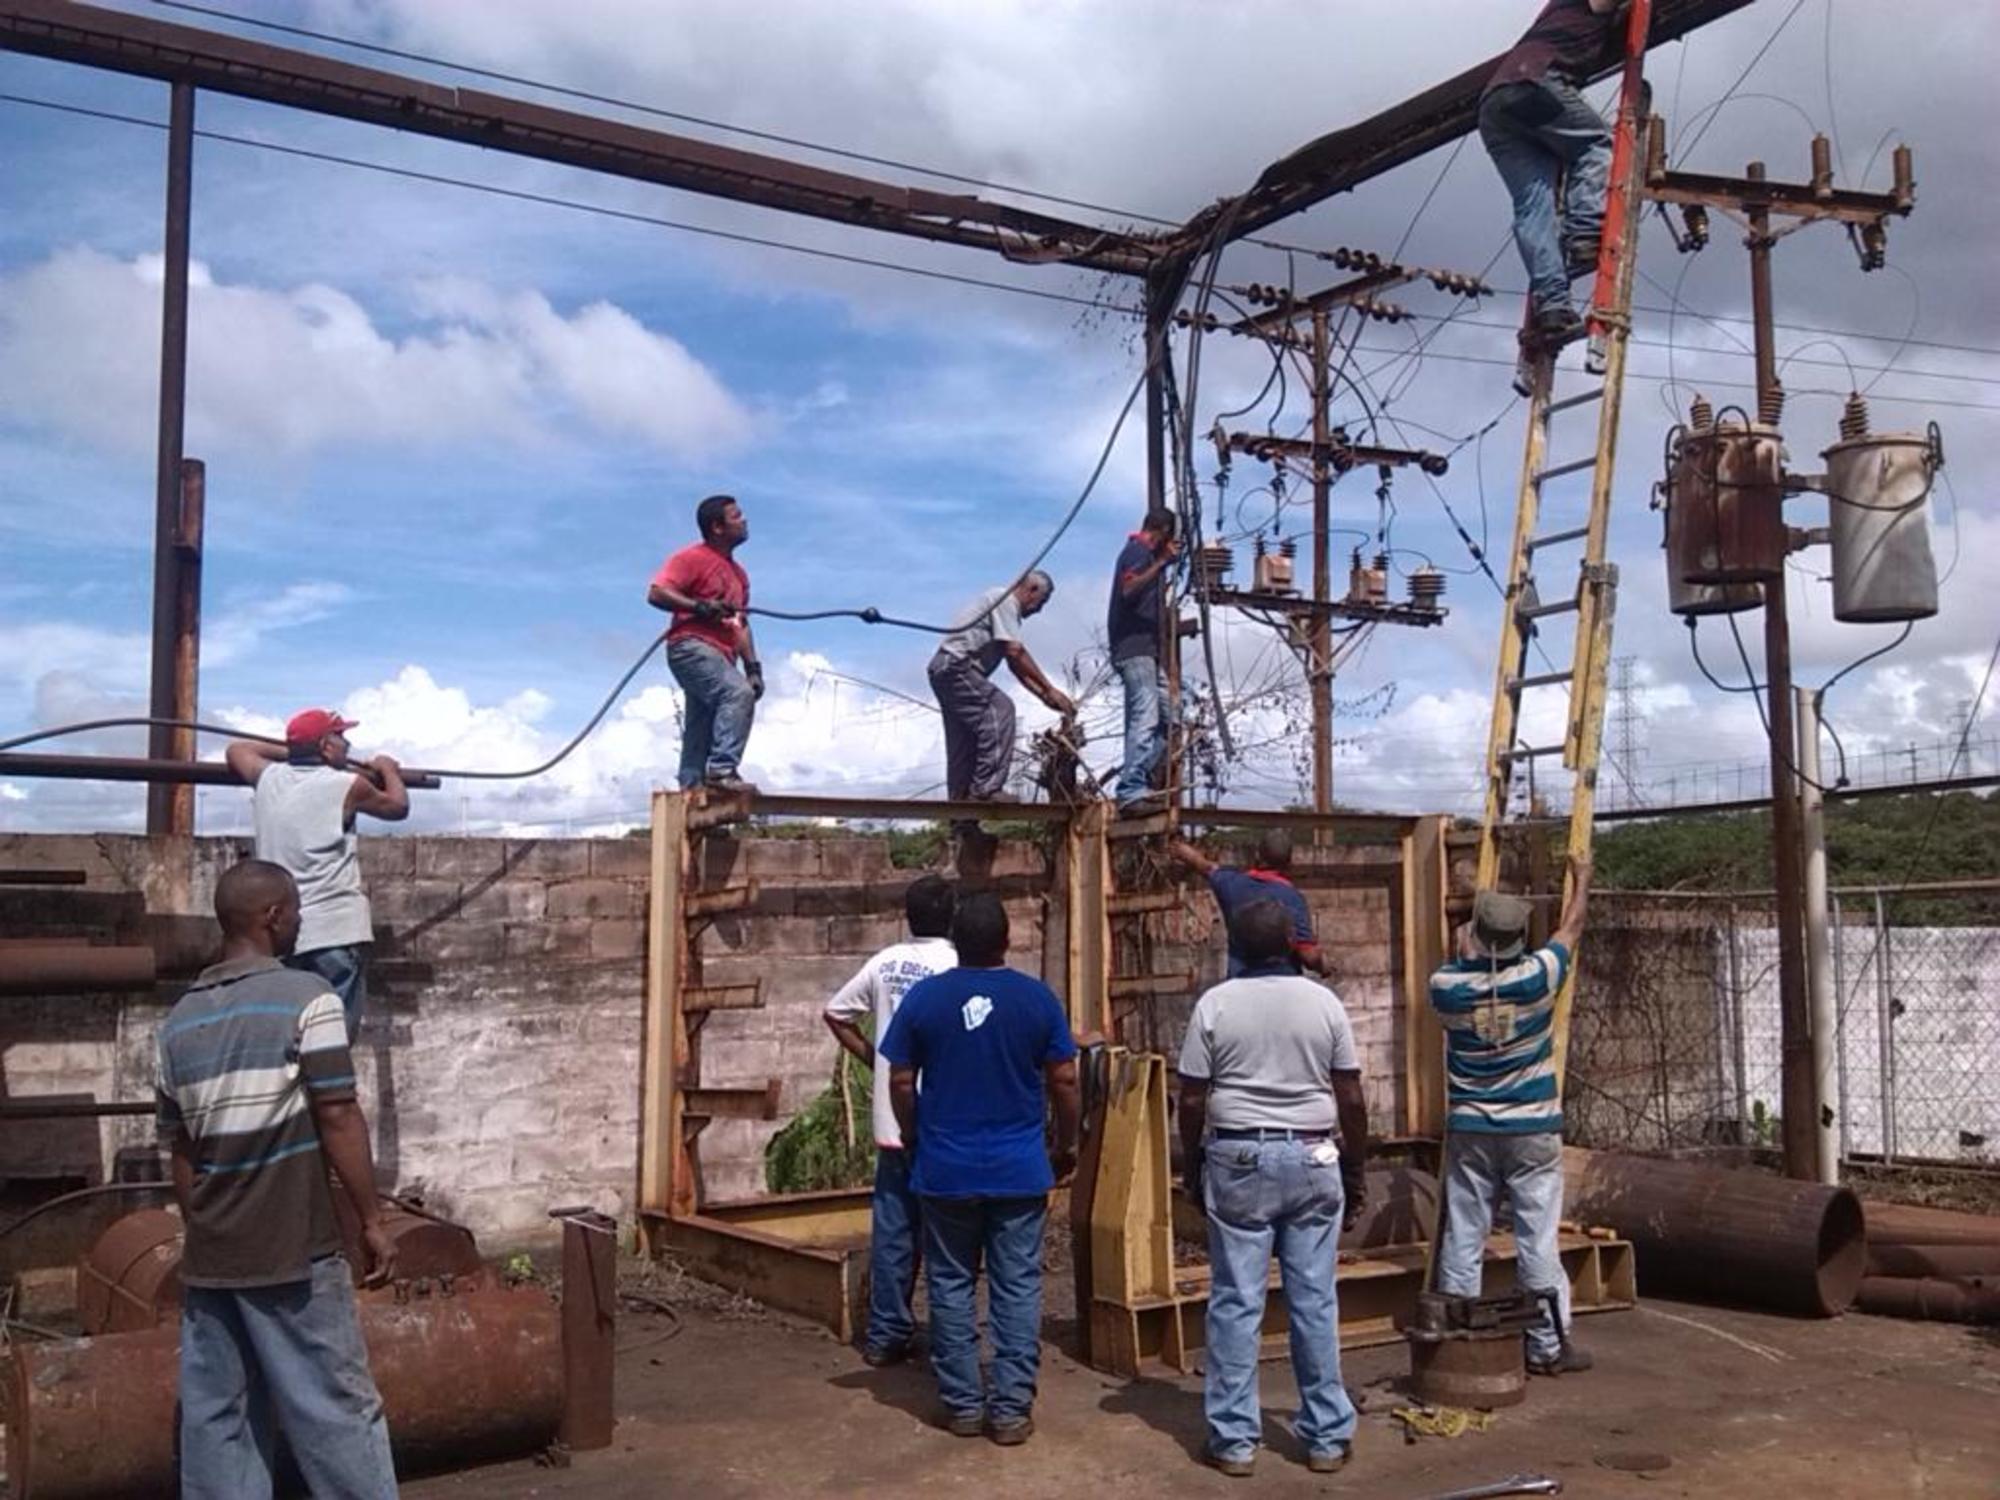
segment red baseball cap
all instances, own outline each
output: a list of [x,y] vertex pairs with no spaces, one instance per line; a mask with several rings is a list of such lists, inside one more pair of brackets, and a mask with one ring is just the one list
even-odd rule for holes
[[297,744],[314,744],[330,734],[342,732],[357,726],[358,722],[347,720],[330,710],[314,708],[298,712],[287,723],[285,735],[287,742]]

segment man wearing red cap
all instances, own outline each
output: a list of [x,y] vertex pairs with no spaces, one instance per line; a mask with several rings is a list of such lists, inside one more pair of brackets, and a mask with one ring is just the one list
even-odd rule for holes
[[411,807],[397,761],[383,754],[365,764],[373,774],[362,774],[348,758],[346,731],[356,725],[331,711],[317,708],[299,712],[287,723],[284,747],[256,741],[233,741],[226,750],[227,764],[252,788],[256,857],[284,868],[298,884],[301,928],[288,966],[319,974],[341,997],[350,1044],[357,1038],[366,1003],[366,972],[372,937],[372,916],[357,858],[356,815],[364,813],[387,822],[406,819]]

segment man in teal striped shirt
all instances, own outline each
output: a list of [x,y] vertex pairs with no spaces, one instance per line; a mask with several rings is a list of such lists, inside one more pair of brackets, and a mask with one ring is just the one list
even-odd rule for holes
[[1584,925],[1590,875],[1588,860],[1574,862],[1570,894],[1549,945],[1531,952],[1525,944],[1531,905],[1522,898],[1482,889],[1475,899],[1473,919],[1459,932],[1459,955],[1430,977],[1430,1001],[1445,1026],[1449,1117],[1443,1164],[1445,1221],[1437,1256],[1437,1290],[1452,1296],[1476,1296],[1480,1293],[1484,1247],[1502,1191],[1511,1203],[1517,1249],[1517,1276],[1522,1287],[1554,1295],[1555,1309],[1528,1333],[1527,1366],[1531,1373],[1553,1375],[1591,1368],[1590,1354],[1568,1342],[1569,1296],[1557,1245],[1562,1206],[1562,1111],[1554,1051],[1553,1015]]

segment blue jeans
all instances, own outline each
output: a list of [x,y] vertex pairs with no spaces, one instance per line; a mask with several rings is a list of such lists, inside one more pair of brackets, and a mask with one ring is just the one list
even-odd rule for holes
[[891,1350],[907,1345],[914,1331],[912,1307],[917,1261],[917,1236],[921,1219],[920,1201],[911,1188],[907,1153],[899,1149],[880,1148],[877,1152],[872,1201],[869,1314],[865,1345],[876,1350]]
[[677,783],[684,789],[699,786],[705,779],[735,776],[749,737],[756,699],[747,678],[715,647],[687,637],[668,643],[668,665],[684,696],[684,725]]
[[[1045,1197],[966,1199],[925,1197],[922,1207],[927,1286],[930,1300],[931,1360],[943,1404],[954,1417],[983,1414],[997,1427],[1025,1420],[1031,1414],[1039,1365],[1042,1236],[1047,1204]],[[990,1335],[993,1351],[990,1389],[982,1384],[975,1288],[983,1258],[986,1273]]]
[[321,948],[295,953],[284,961],[292,969],[313,973],[324,979],[340,998],[344,1011],[347,1036],[350,1046],[356,1041],[365,1015],[367,995],[367,970],[372,944],[357,944]]
[[1114,793],[1116,801],[1121,807],[1145,795],[1151,788],[1151,779],[1166,750],[1166,686],[1164,674],[1156,657],[1132,657],[1114,664],[1123,687],[1124,709],[1124,760]]
[[[1477,121],[1482,140],[1512,198],[1516,244],[1529,278],[1531,311],[1538,315],[1571,307],[1564,245],[1595,240],[1601,235],[1611,151],[1611,134],[1604,121],[1575,88],[1552,77],[1542,81],[1507,84],[1488,92],[1481,102]],[[1562,184],[1560,222],[1557,209],[1558,183]]]
[[1211,1453],[1227,1458],[1249,1457],[1262,1437],[1258,1366],[1270,1262],[1275,1248],[1289,1317],[1290,1352],[1301,1401],[1295,1431],[1311,1453],[1333,1453],[1352,1441],[1358,1415],[1343,1386],[1339,1362],[1336,1263],[1344,1200],[1338,1162],[1313,1159],[1322,1146],[1273,1135],[1270,1139],[1210,1140],[1205,1149],[1205,1205],[1208,1213],[1211,1285],[1206,1322],[1205,1408]]
[[277,1432],[281,1431],[311,1494],[348,1500],[392,1500],[397,1492],[386,1420],[367,1363],[348,1263],[333,1254],[313,1262],[310,1279],[262,1288],[225,1290],[191,1287],[184,1292],[180,1356],[180,1472],[182,1500],[261,1500],[272,1495]]
[[[1453,1296],[1475,1296],[1481,1293],[1483,1253],[1502,1189],[1511,1202],[1517,1251],[1517,1281],[1523,1288],[1555,1293],[1564,1334],[1571,1323],[1569,1282],[1560,1261],[1558,1239],[1563,1191],[1561,1134],[1551,1131],[1520,1135],[1479,1134],[1454,1131],[1447,1136],[1443,1182],[1445,1227],[1440,1240],[1436,1276],[1438,1290]],[[1560,1355],[1561,1340],[1554,1322],[1545,1314],[1542,1323],[1526,1335],[1530,1359],[1552,1361]]]

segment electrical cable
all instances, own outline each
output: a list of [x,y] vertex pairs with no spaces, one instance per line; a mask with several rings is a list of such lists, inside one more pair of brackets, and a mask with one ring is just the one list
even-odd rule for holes
[[119,1195],[142,1192],[171,1193],[174,1185],[168,1181],[152,1182],[115,1182],[96,1184],[64,1193],[44,1201],[0,1227],[1,1241],[44,1214],[73,1203],[110,1195]]
[[1674,153],[1676,160],[1685,161],[1703,137],[1719,111],[1736,93],[1804,6],[1805,0],[1795,0],[1794,4],[1721,98],[1705,112],[1706,122],[1693,139]]

